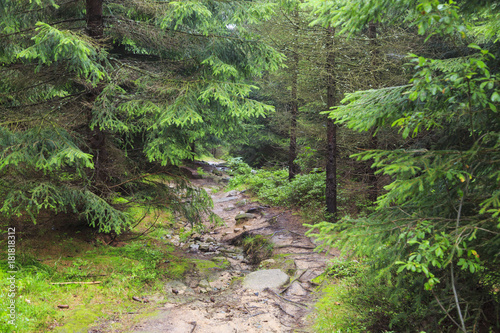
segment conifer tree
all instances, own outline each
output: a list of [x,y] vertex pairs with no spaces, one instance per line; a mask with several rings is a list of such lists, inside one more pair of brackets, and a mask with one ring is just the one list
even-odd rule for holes
[[140,2],[87,0],[68,3],[54,0],[20,1],[1,1],[0,12],[0,57],[2,81],[0,85],[0,149],[1,153],[0,210],[5,216],[30,215],[35,222],[40,210],[73,212],[101,230],[121,232],[132,219],[114,203],[118,197],[126,197],[131,202],[146,202],[184,212],[193,223],[210,205],[209,197],[180,179],[177,187],[172,188],[163,181],[154,181],[143,172],[160,172],[160,166],[175,165],[194,157],[190,146],[195,142],[201,147],[204,141],[223,137],[241,128],[241,120],[263,115],[273,108],[248,97],[254,86],[245,83],[246,78],[277,69],[282,61],[281,55],[261,42],[246,26],[269,18],[274,5],[264,2],[215,2],[209,1],[175,2],[144,1]]
[[[498,31],[488,30],[498,24],[498,7],[496,1],[483,1],[472,6],[466,2],[418,1],[400,1],[397,6],[386,0],[368,1],[341,1],[316,3],[320,22],[336,25],[342,31],[354,34],[371,22],[394,23],[394,13],[404,14],[403,18],[412,23],[431,45],[447,45],[446,52],[435,50],[424,55],[409,54],[413,77],[405,84],[347,94],[342,104],[329,114],[337,122],[359,131],[381,130],[385,127],[395,127],[407,142],[397,149],[370,150],[357,155],[360,160],[374,159],[377,172],[391,178],[391,183],[385,187],[385,193],[379,196],[376,211],[367,217],[343,219],[338,225],[322,224],[317,235],[325,244],[338,242],[347,250],[366,258],[374,270],[373,278],[384,277],[394,303],[404,303],[408,311],[391,317],[393,328],[412,330],[418,329],[400,318],[414,317],[418,321],[428,320],[428,330],[451,331],[494,331],[499,329],[500,304],[496,290],[500,282],[498,253],[500,220],[499,181],[500,132],[498,112],[500,97],[497,60]],[[440,320],[429,320],[437,313],[442,314]],[[429,309],[418,314],[417,309]],[[341,233],[335,237],[332,231]]]

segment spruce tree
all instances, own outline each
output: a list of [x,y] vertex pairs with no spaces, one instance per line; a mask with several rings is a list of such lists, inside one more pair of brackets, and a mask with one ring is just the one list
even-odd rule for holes
[[[341,244],[346,250],[365,258],[374,270],[372,277],[385,279],[393,304],[405,304],[406,312],[391,316],[393,328],[415,330],[405,318],[428,322],[428,330],[451,331],[494,331],[499,329],[499,302],[497,289],[500,282],[498,253],[500,220],[499,181],[500,132],[498,112],[499,98],[497,31],[488,30],[498,24],[498,8],[495,1],[484,1],[471,7],[466,2],[402,1],[396,7],[386,0],[375,1],[338,1],[328,9],[323,2],[317,4],[321,14],[319,20],[338,25],[338,29],[354,34],[371,22],[395,23],[392,14],[399,12],[426,38],[428,44],[442,47],[426,54],[410,54],[408,58],[413,77],[405,84],[347,94],[342,106],[335,108],[330,115],[338,123],[359,131],[381,130],[387,127],[395,127],[406,142],[395,149],[370,150],[357,155],[360,160],[373,160],[377,172],[392,180],[378,198],[376,211],[365,218],[344,218],[337,226],[325,223],[318,227],[318,237],[328,244]],[[441,314],[439,321],[435,319],[436,312]],[[332,232],[341,232],[336,237]]]
[[177,186],[171,187],[164,181],[154,180],[144,172],[161,172],[160,166],[176,165],[194,157],[191,146],[195,143],[202,148],[204,142],[223,137],[241,129],[243,119],[265,115],[272,107],[248,98],[255,87],[246,83],[246,78],[277,69],[283,57],[271,48],[260,42],[258,36],[248,30],[247,25],[266,19],[272,12],[273,5],[265,2],[218,2],[208,1],[174,2],[149,1],[133,2],[90,0],[67,3],[62,1],[38,0],[34,1],[2,1],[0,8],[0,57],[2,81],[0,85],[0,147],[1,153],[0,210],[5,216],[28,215],[35,221],[41,210],[72,212],[103,231],[120,232],[130,224],[132,218],[115,203],[119,197],[126,197],[130,203],[153,203],[157,207],[166,207],[185,213],[193,223],[210,207],[210,200],[204,192],[191,188],[180,177],[168,178],[168,182],[177,181]]

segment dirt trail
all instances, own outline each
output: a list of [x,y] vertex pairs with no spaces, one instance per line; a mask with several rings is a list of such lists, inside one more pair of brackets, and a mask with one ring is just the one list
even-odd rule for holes
[[[230,267],[222,271],[216,272],[207,280],[199,281],[195,276],[188,277],[183,281],[175,281],[165,286],[169,301],[159,308],[158,314],[136,325],[130,332],[215,333],[238,332],[308,332],[307,314],[312,310],[315,284],[311,281],[323,272],[328,262],[335,254],[319,254],[313,252],[314,245],[310,239],[304,236],[306,229],[302,225],[300,218],[291,211],[263,206],[257,202],[252,202],[246,194],[236,191],[225,192],[217,190],[221,187],[212,179],[198,179],[192,181],[198,186],[205,188],[211,195],[214,202],[214,212],[225,221],[225,226],[215,228],[207,235],[198,235],[187,244],[182,244],[179,239],[172,239],[173,243],[204,259],[224,259],[230,263]],[[273,255],[275,259],[265,261],[258,267],[253,267],[245,257],[241,247],[236,244],[246,235],[266,235],[274,244]],[[241,280],[252,271],[266,268],[280,269],[289,275],[291,281],[278,290],[265,289],[258,291],[245,288]],[[243,213],[248,215],[237,223],[235,217]],[[212,172],[213,168],[205,166],[206,172]]]

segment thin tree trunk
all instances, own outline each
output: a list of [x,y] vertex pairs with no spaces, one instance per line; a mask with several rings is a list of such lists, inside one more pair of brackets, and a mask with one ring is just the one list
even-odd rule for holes
[[[377,87],[378,80],[376,72],[376,67],[378,64],[378,59],[377,40],[376,42],[377,34],[377,27],[374,22],[370,22],[368,30],[368,37],[370,40],[370,45],[372,56],[371,66],[372,68],[372,73]],[[368,177],[369,188],[368,199],[372,202],[376,202],[378,195],[378,181],[377,177],[375,173],[375,169],[369,166]],[[370,138],[369,149],[377,149],[378,143],[378,139],[375,133],[375,127],[370,132]]]
[[289,165],[289,180],[293,179],[299,171],[298,166],[295,162],[297,155],[297,147],[296,136],[297,128],[298,106],[297,94],[298,86],[298,67],[299,63],[298,44],[298,36],[299,30],[298,26],[299,22],[298,18],[298,10],[295,10],[294,17],[295,15],[295,35],[293,51],[292,57],[292,64],[291,68],[292,74],[291,91],[290,114],[290,135],[289,158],[288,167]]
[[[89,145],[92,150],[95,174],[95,180],[102,182],[106,182],[109,177],[103,162],[105,162],[107,155],[105,147],[106,143],[106,134],[97,126],[93,129],[89,129]],[[89,36],[98,41],[104,37],[103,10],[103,0],[86,0],[86,32]],[[87,94],[87,100],[91,106],[94,104],[96,99],[102,91],[102,87],[98,86],[89,91]],[[88,122],[90,126],[92,119],[92,107],[90,107],[88,111]]]
[[[332,119],[328,118],[327,121],[327,146],[326,181],[326,200],[327,212],[333,215],[333,220],[336,221],[337,217],[337,186],[336,175],[337,171],[336,158],[337,143],[336,142],[336,133],[337,127]],[[334,44],[335,28],[330,28],[327,33],[326,47],[327,49],[326,70],[327,78],[327,107],[329,109],[337,104],[336,95],[336,82],[334,74],[335,58],[334,50],[333,48]]]

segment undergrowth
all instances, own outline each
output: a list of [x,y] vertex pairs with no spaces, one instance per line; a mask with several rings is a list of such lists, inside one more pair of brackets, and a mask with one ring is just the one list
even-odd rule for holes
[[[288,179],[288,169],[266,170],[267,169],[253,170],[239,158],[233,158],[228,161],[228,165],[231,169],[232,177],[229,183],[229,189],[240,189],[244,187],[256,194],[261,201],[268,204],[289,207],[300,207],[302,211],[309,221],[313,222],[318,221],[322,221],[326,219],[325,192],[325,172],[318,172],[301,175],[300,174],[290,181]],[[343,201],[341,191],[339,191],[339,201]]]
[[[0,287],[2,291],[0,305],[1,309],[7,309],[11,298],[7,296],[9,277],[15,274],[15,322],[17,326],[9,325],[8,311],[0,311],[0,332],[32,333],[37,332],[85,332],[99,322],[113,321],[113,329],[125,328],[141,318],[140,313],[150,304],[143,304],[133,301],[132,297],[148,297],[152,295],[163,295],[165,281],[172,279],[181,279],[187,271],[201,265],[188,258],[183,258],[167,240],[166,236],[172,232],[171,225],[151,221],[153,227],[139,226],[135,233],[140,235],[144,229],[150,231],[137,239],[120,243],[118,247],[108,246],[96,239],[92,241],[91,234],[77,237],[55,231],[41,233],[37,236],[24,239],[19,235],[14,273],[10,273],[13,269],[8,266],[7,258],[0,259]],[[95,284],[82,284],[78,282],[95,282]],[[0,246],[7,248],[3,239]],[[62,309],[58,305],[68,305]],[[117,316],[121,320],[111,320]],[[162,297],[157,302],[163,302]],[[134,313],[133,317],[127,313]]]

